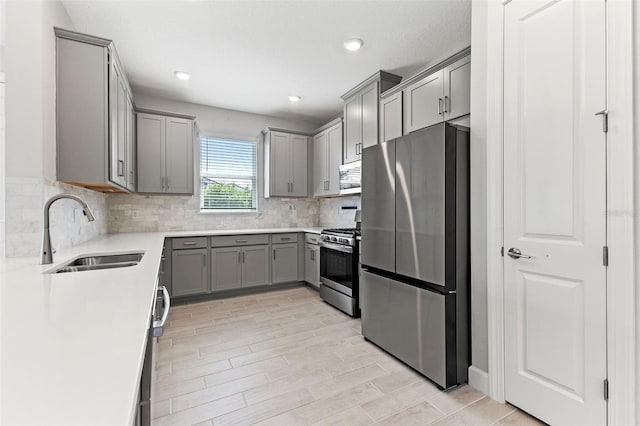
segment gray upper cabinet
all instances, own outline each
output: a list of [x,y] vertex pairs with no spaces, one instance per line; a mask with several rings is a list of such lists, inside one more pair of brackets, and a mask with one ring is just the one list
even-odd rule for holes
[[132,98],[128,97],[126,114],[126,136],[127,140],[126,144],[127,150],[127,154],[125,163],[126,165],[127,189],[132,192],[136,192],[137,186],[136,182],[137,176],[137,155],[136,130],[136,118]]
[[284,244],[272,244],[272,282],[273,284],[298,281],[298,243],[288,243]]
[[186,296],[207,293],[209,290],[208,284],[207,261],[207,248],[200,249],[172,250],[171,269],[172,296]]
[[317,197],[330,196],[339,194],[339,168],[342,163],[343,130],[342,119],[330,123],[313,138],[313,195]]
[[362,105],[360,95],[358,94],[344,101],[344,149],[343,162],[348,163],[360,160],[360,145],[362,142]]
[[137,117],[137,156],[138,168],[137,191],[143,193],[180,194],[193,194],[193,151],[194,117],[171,115],[143,110],[139,110]]
[[[451,58],[441,65],[437,65],[409,80],[411,82],[403,90],[403,135],[442,122],[460,117],[470,113],[470,56],[467,49]],[[386,133],[395,134],[395,121],[385,119],[382,124]],[[392,102],[393,95],[384,96],[382,102]]]
[[[114,44],[109,40],[56,28],[57,81],[56,108],[57,134],[57,180],[104,192],[123,192],[135,188],[135,164],[128,164],[128,149],[133,142],[129,132],[129,108],[133,106],[130,88],[122,67],[119,62]],[[132,170],[133,182],[130,174]]]
[[403,92],[400,91],[387,98],[382,98],[380,102],[380,138],[381,142],[386,142],[402,136],[403,134],[402,130],[403,110],[402,98]]
[[308,197],[308,135],[267,128],[263,131],[264,139],[264,157],[265,185],[264,189],[265,197]]
[[348,163],[360,160],[361,155],[364,148],[377,144],[379,139],[378,131],[379,127],[379,97],[381,93],[400,83],[401,77],[385,72],[379,71],[342,96],[344,103],[344,134],[343,163]]
[[424,128],[443,121],[444,105],[444,71],[440,70],[421,79],[405,89],[404,90],[404,134]]
[[444,120],[454,119],[466,115],[470,113],[470,75],[471,71],[470,56],[467,56],[446,67],[444,71],[444,95],[445,105]]

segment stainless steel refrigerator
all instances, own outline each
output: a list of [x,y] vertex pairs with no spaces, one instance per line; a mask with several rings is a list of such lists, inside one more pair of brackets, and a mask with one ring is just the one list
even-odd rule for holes
[[470,357],[469,318],[470,255],[469,248],[469,129],[441,123],[394,140],[364,149],[362,161],[362,274],[360,283],[362,320],[362,334],[369,340],[426,376],[442,388],[447,389],[466,381]]

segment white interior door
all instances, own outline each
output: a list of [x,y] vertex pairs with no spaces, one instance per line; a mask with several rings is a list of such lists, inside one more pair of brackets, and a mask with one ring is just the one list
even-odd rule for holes
[[[605,108],[605,0],[578,1],[514,0],[505,5],[504,107],[504,178],[505,392],[506,400],[550,424],[606,424],[606,403],[603,390],[606,377],[606,268],[603,264],[603,248],[606,244],[606,137],[602,127],[602,117],[594,115]],[[517,249],[532,258],[514,258],[508,255],[509,249]]]

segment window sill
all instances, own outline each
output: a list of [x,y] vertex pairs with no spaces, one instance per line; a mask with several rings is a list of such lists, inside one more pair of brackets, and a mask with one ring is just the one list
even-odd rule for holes
[[200,214],[259,214],[258,209],[200,209]]

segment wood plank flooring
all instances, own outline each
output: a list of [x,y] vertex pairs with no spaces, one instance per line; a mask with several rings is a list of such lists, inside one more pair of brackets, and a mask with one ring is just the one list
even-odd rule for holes
[[316,291],[302,287],[174,307],[170,314],[170,324],[158,343],[152,389],[152,417],[154,426],[215,425],[417,425],[435,424],[446,425],[472,424],[477,425],[537,425],[538,421],[510,406],[497,403],[466,385],[449,392],[441,392],[429,381],[362,338],[360,334],[360,320],[351,318],[321,301]]

